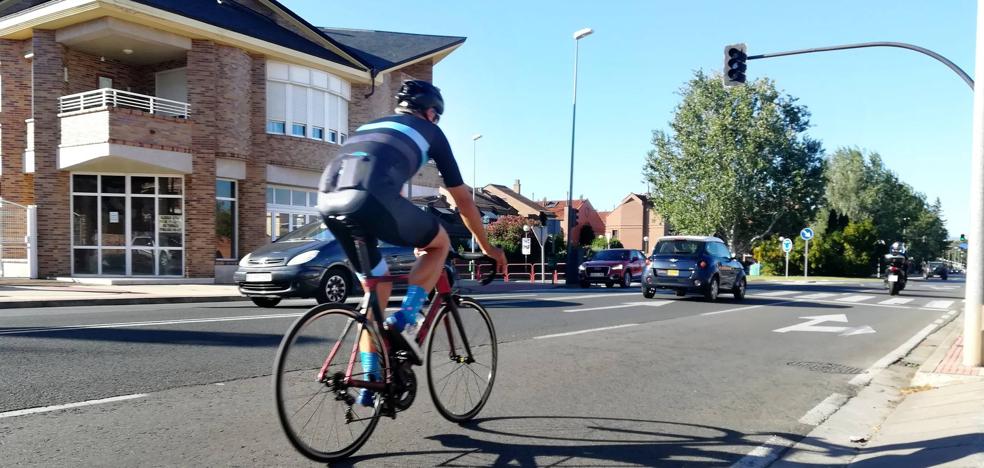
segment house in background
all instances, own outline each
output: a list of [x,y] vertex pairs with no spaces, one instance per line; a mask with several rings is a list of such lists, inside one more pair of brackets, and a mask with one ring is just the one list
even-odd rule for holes
[[554,235],[562,232],[560,221],[556,216],[554,212],[546,209],[543,205],[532,200],[526,197],[521,194],[521,184],[518,178],[511,189],[503,185],[491,184],[484,186],[482,190],[503,200],[516,210],[520,216],[538,219],[541,213],[546,214],[547,220],[547,235]]
[[[584,229],[590,227],[593,237],[603,236],[605,232],[605,223],[587,199],[577,199],[573,201],[573,208],[578,211],[577,218],[577,223],[574,228],[574,234],[573,238],[578,241]],[[542,203],[545,209],[549,210],[559,220],[562,234],[566,235],[567,221],[566,214],[567,200],[559,200],[557,201],[543,201]]]
[[[275,0],[15,0],[0,2],[0,196],[7,201],[37,207],[37,275],[43,277],[158,277],[206,282],[230,277],[242,255],[317,217],[316,190],[321,172],[350,134],[364,122],[393,113],[395,93],[404,79],[432,79],[432,68],[464,42],[465,38],[314,27]],[[415,195],[438,195],[439,174],[428,164],[407,189]]]
[[653,208],[651,203],[646,195],[632,193],[625,197],[614,210],[609,213],[605,220],[605,233],[613,239],[617,239],[627,248],[638,249],[648,253],[658,238],[670,234],[667,226]]

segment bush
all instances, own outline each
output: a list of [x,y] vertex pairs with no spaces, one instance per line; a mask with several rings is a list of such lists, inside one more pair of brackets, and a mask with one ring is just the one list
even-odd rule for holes
[[614,249],[617,248],[624,248],[623,244],[617,239],[612,239],[609,241],[603,237],[597,237],[592,241],[590,246],[592,251],[597,251],[604,250],[610,248]]

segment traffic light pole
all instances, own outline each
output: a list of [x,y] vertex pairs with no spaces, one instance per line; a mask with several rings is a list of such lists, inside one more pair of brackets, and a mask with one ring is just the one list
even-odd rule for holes
[[[980,86],[974,85],[972,149],[969,232],[966,271],[963,348],[963,365],[973,367],[980,366],[984,360],[982,352],[982,303],[984,299],[984,81]],[[978,0],[977,13],[975,68],[975,76],[984,76],[984,0]]]
[[868,42],[864,43],[849,44],[796,50],[765,54],[753,55],[749,55],[746,60],[752,60],[821,52],[854,49],[860,48],[881,47],[890,47],[907,49],[921,53],[931,57],[943,63],[958,75],[971,89],[975,89],[974,80],[964,71],[950,60],[931,50],[911,44],[898,42]]

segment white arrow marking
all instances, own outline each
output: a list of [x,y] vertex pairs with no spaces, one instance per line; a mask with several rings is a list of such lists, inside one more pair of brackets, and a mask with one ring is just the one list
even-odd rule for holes
[[806,322],[774,330],[773,331],[779,333],[785,333],[791,331],[810,331],[817,332],[838,333],[846,331],[850,328],[846,327],[828,326],[819,326],[817,324],[829,321],[846,323],[848,321],[845,314],[836,314],[830,315],[801,317],[799,318],[809,320]]
[[867,326],[858,327],[853,329],[849,329],[849,330],[841,334],[840,336],[849,336],[861,334],[865,334],[876,333],[876,332],[872,327],[865,325]]

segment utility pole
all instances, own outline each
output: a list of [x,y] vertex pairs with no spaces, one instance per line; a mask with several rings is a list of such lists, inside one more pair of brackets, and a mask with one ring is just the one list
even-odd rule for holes
[[[984,360],[982,353],[982,302],[984,298],[984,82],[979,81],[974,84],[971,175],[970,212],[966,273],[963,347],[963,365],[973,367],[980,366]],[[984,0],[978,0],[977,5],[976,51],[975,58],[975,77],[984,76]]]

